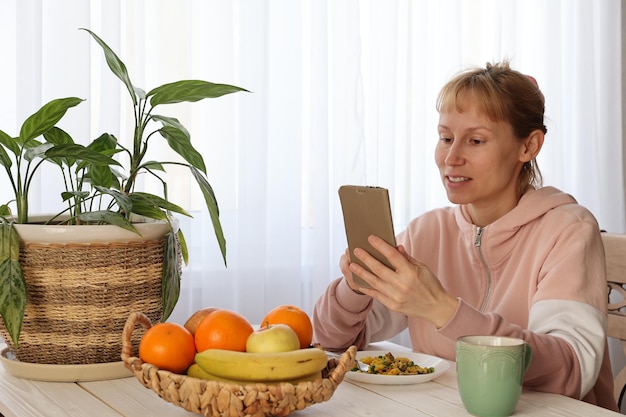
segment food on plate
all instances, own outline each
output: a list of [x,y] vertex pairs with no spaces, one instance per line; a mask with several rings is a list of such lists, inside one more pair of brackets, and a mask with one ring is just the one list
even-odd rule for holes
[[[375,356],[368,356],[359,358],[359,361],[368,365],[369,365],[367,373],[369,374],[386,375],[413,375],[433,373],[435,371],[434,367],[423,367],[416,364],[409,358],[400,356],[396,357],[390,352],[385,353],[387,354]],[[355,365],[351,370],[351,371],[364,373]]]

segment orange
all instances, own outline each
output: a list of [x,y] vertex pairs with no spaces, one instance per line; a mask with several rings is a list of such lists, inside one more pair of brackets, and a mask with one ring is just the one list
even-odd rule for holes
[[160,322],[149,328],[141,338],[139,346],[139,356],[142,361],[157,366],[158,368],[180,374],[184,373],[189,366],[194,362],[196,351],[193,335],[183,326],[176,323],[164,322]]
[[285,324],[291,327],[296,333],[300,341],[300,348],[306,348],[311,346],[313,330],[312,323],[307,313],[299,307],[291,305],[280,305],[268,312],[262,322],[262,326],[269,324]]
[[244,316],[234,311],[226,309],[222,309],[214,311],[203,319],[196,328],[195,337],[196,351],[201,352],[207,349],[224,349],[244,352],[246,348],[246,342],[248,337],[253,331],[253,327]]

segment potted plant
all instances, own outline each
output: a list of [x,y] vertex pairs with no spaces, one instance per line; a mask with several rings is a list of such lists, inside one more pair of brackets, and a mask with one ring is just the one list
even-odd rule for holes
[[[42,266],[27,268],[24,263],[34,257],[25,247],[32,248],[25,237],[32,222],[28,210],[28,192],[36,172],[43,163],[53,163],[61,169],[65,189],[61,197],[67,207],[63,212],[44,220],[48,228],[71,225],[75,229],[85,230],[89,227],[113,228],[125,234],[121,241],[135,241],[142,233],[136,219],[149,219],[148,230],[156,223],[165,230],[165,235],[153,239],[151,253],[161,257],[161,262],[154,262],[147,254],[130,255],[130,259],[147,262],[138,268],[144,271],[157,265],[160,320],[166,320],[178,300],[182,261],[187,262],[187,251],[183,233],[179,230],[173,214],[190,216],[184,209],[168,200],[165,168],[169,165],[186,166],[196,181],[205,200],[223,258],[226,265],[226,250],[216,197],[208,181],[203,156],[192,146],[189,132],[178,119],[153,112],[157,106],[182,102],[192,102],[247,90],[232,85],[216,84],[200,80],[185,80],[162,85],[147,92],[133,85],[124,63],[104,41],[89,29],[82,29],[89,33],[102,49],[109,68],[123,83],[132,101],[135,123],[131,147],[126,148],[113,135],[106,133],[84,146],[75,142],[68,133],[56,126],[69,109],[82,103],[80,98],[70,97],[52,100],[24,121],[18,136],[14,137],[0,130],[0,162],[14,191],[15,200],[0,206],[0,315],[3,321],[5,339],[19,354],[24,322],[37,289],[29,288],[29,273],[38,274]],[[146,160],[149,144],[163,138],[183,161],[158,161]],[[81,244],[71,241],[54,247],[58,252],[43,252],[46,263],[53,259],[65,260],[76,247],[80,250],[79,257],[87,259],[86,250],[94,244]],[[155,177],[162,186],[163,194],[159,195],[136,191],[135,186],[139,174]],[[125,252],[95,254],[93,270],[88,276],[99,274],[103,265],[124,256]],[[35,313],[29,319],[40,322],[48,339],[52,319],[48,313]],[[54,266],[51,287],[55,292],[69,273],[65,265],[60,276],[58,266]],[[81,301],[78,309],[87,310],[93,307],[90,301]],[[87,329],[69,329],[69,339]],[[37,250],[50,250],[50,244],[45,241],[42,247],[32,246]],[[118,277],[123,281],[134,273],[125,271]],[[72,268],[85,269],[84,262],[80,259]],[[95,288],[96,294],[109,293],[109,289]],[[126,296],[131,306],[136,296]],[[121,318],[124,322],[130,311],[125,311]],[[147,273],[152,279],[156,271]]]

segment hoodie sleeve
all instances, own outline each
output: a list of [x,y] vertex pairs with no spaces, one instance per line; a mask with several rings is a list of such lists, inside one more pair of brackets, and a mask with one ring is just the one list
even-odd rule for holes
[[358,349],[363,349],[371,342],[386,340],[396,335],[406,328],[407,324],[406,316],[393,312],[371,297],[354,293],[343,277],[331,283],[325,292],[315,304],[312,318],[314,331],[313,342],[321,344],[327,350],[344,350],[352,345],[356,345]]
[[354,293],[342,277],[332,282],[318,299],[315,305],[312,318],[313,326],[313,343],[319,343],[327,350],[344,350],[354,344],[360,350],[369,344],[365,337],[365,325],[367,316],[373,302],[371,297]]
[[542,301],[533,306],[528,330],[504,320],[498,313],[481,313],[461,300],[453,318],[439,331],[445,336],[453,340],[466,334],[495,334],[523,339],[533,348],[533,359],[524,379],[525,387],[540,391],[553,392],[579,399],[583,398],[593,386],[597,378],[605,346],[604,330],[605,320],[603,313],[591,306],[573,301]]

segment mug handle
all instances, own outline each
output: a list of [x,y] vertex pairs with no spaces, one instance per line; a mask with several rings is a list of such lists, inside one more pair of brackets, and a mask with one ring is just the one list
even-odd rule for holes
[[525,347],[524,370],[524,374],[526,373],[531,363],[533,354],[532,353],[532,349],[529,343],[525,342],[524,341]]

